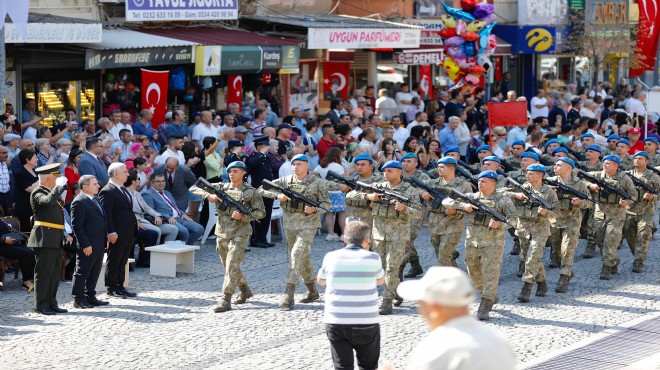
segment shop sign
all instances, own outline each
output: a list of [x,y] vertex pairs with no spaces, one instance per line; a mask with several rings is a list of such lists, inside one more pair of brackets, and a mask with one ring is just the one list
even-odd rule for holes
[[5,23],[5,43],[62,43],[66,44],[77,43],[98,43],[102,42],[102,23],[28,23],[27,28],[27,39],[23,39],[13,23]]
[[498,26],[493,29],[493,33],[500,37],[511,44],[512,53],[519,54],[549,54],[554,53],[557,49],[557,32],[555,26],[510,26]]
[[123,49],[101,50],[87,49],[85,55],[85,69],[90,70],[116,68],[137,67],[163,65],[187,64],[194,62],[194,50],[192,46],[184,46],[180,47],[143,48],[139,49]]
[[586,0],[586,17],[590,24],[595,26],[610,25],[628,25],[628,0]]
[[282,46],[282,66],[278,73],[281,74],[292,74],[299,73],[300,49],[298,46]]
[[392,29],[388,28],[384,29],[368,28],[347,29],[329,28],[308,28],[308,43],[307,47],[310,49],[358,49],[381,48],[415,48],[419,47],[420,41],[421,29]]
[[438,19],[405,19],[403,23],[421,27],[425,28],[421,30],[420,41],[420,45],[443,45],[442,38],[439,33],[441,31],[445,28],[442,20]]
[[282,63],[282,49],[278,46],[260,46],[262,53],[261,70],[270,70],[272,71],[281,69]]
[[256,73],[261,70],[262,52],[260,48],[255,46],[223,46],[221,56],[221,73],[228,74],[237,72],[252,73]]
[[566,5],[566,0],[528,0],[518,2],[518,25],[551,25],[564,23],[568,16],[568,8]]
[[413,51],[409,51],[405,52],[395,53],[395,59],[398,64],[413,65],[436,65],[442,63],[443,55],[443,50],[439,49],[429,49],[427,50]]
[[238,0],[125,0],[126,21],[170,21],[183,20],[187,21],[204,20],[234,20],[238,19]]
[[221,46],[195,46],[195,75],[200,76],[213,76],[220,75],[220,66]]

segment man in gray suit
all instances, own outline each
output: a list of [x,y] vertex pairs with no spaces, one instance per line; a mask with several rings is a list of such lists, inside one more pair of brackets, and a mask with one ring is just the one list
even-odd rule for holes
[[184,166],[181,166],[178,159],[174,157],[168,158],[163,166],[159,166],[156,171],[162,173],[165,178],[165,189],[169,191],[173,197],[178,208],[184,211],[188,209],[188,205],[190,193],[189,189],[195,184],[196,180],[195,176],[190,169]]
[[101,187],[105,186],[109,181],[108,171],[107,167],[100,157],[103,152],[104,144],[97,138],[94,137],[86,140],[86,150],[79,162],[78,169],[80,176],[91,175],[95,177]]

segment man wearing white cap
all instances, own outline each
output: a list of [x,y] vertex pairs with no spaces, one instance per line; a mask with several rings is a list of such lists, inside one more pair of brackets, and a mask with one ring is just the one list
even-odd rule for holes
[[475,300],[476,292],[467,275],[458,268],[436,266],[429,269],[422,279],[402,282],[398,287],[397,292],[404,300],[418,300],[419,311],[426,321],[431,331],[415,348],[406,369],[410,370],[425,369],[494,369],[503,370],[515,368],[515,359],[512,349],[505,339],[492,329],[479,323],[469,314],[468,305]]

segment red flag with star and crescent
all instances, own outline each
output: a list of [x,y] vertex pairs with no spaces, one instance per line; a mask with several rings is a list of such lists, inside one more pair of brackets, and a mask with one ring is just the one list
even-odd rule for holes
[[232,74],[228,75],[227,84],[228,87],[226,100],[228,105],[232,103],[237,103],[242,110],[243,94],[243,86],[242,75],[238,74]]
[[422,65],[419,67],[420,83],[420,94],[423,100],[430,99],[434,99],[432,95],[433,89],[431,78],[431,65]]
[[142,83],[142,98],[141,105],[142,109],[148,109],[153,113],[152,124],[153,129],[156,129],[160,124],[164,122],[167,109],[168,87],[168,83],[169,71],[152,71],[144,69],[141,69]]
[[335,98],[348,99],[349,91],[349,86],[350,62],[323,62],[323,84],[324,100],[330,100]]
[[656,61],[656,54],[658,49],[660,38],[660,0],[638,0],[639,12],[639,19],[636,52],[644,56],[637,67],[630,70],[630,77],[633,78],[639,76],[646,70],[651,71],[654,69]]

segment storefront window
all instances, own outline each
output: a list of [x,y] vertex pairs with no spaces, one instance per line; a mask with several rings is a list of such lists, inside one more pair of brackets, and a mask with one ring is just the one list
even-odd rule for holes
[[80,120],[88,118],[94,119],[94,81],[90,80],[84,81],[64,81],[33,83],[27,83],[23,85],[23,90],[25,94],[23,99],[34,99],[36,102],[36,109],[38,114],[44,117],[42,122],[44,126],[51,127],[59,124],[67,120],[66,111],[71,110],[75,111]]

